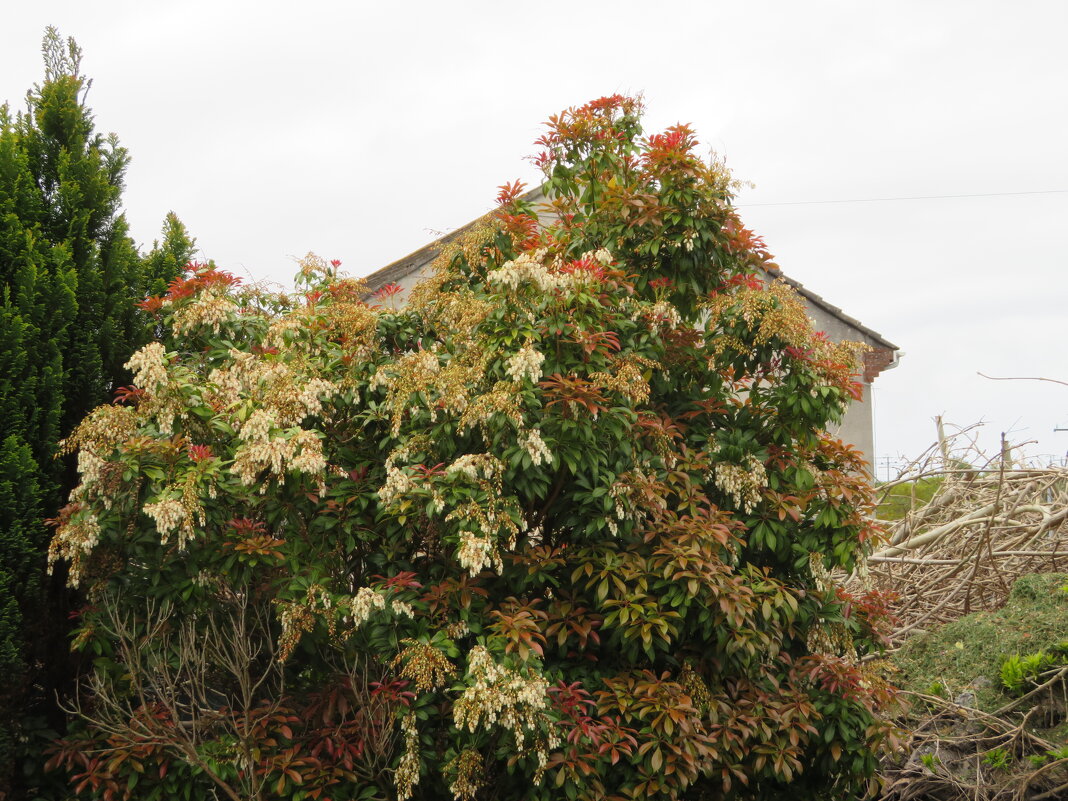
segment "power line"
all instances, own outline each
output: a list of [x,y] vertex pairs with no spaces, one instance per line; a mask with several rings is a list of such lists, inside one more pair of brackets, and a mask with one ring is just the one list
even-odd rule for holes
[[784,202],[760,203],[737,203],[738,207],[783,206],[856,203],[906,201],[934,199],[949,199],[1012,196],[1052,194],[1066,194],[1068,190],[1037,190],[1039,191],[1005,192],[965,194],[917,196],[866,198],[828,200],[819,200]]

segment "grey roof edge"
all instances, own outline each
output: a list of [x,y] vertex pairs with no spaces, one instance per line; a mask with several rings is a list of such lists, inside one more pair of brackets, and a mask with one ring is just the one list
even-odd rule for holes
[[471,228],[482,218],[479,218],[435,240],[405,256],[361,278],[367,285],[368,292],[372,293],[377,291],[388,284],[397,282],[418,270],[436,257],[441,247]]
[[[438,254],[443,246],[470,230],[492,213],[492,210],[453,230],[399,259],[363,277],[369,293],[376,292],[384,286],[401,280],[431,262]],[[521,194],[520,199],[532,202],[544,196],[542,185]]]
[[[492,212],[487,213],[461,226],[401,258],[363,277],[369,294],[377,291],[387,284],[397,282],[417,271],[435,258],[442,247],[471,229]],[[799,282],[787,276],[779,269],[772,270],[774,277],[782,280],[811,302],[867,336],[881,346],[896,352],[900,348],[875,331],[866,326]],[[539,186],[519,196],[524,200],[533,202],[543,195],[543,187]]]
[[847,314],[841,309],[806,287],[800,282],[787,276],[779,268],[771,271],[775,278],[782,280],[792,288],[812,303],[861,332],[883,347],[896,352],[900,347],[886,339],[883,335],[868,327],[855,318]]

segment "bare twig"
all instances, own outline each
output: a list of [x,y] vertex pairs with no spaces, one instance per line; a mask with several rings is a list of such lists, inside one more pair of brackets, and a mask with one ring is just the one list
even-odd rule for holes
[[1032,380],[1049,382],[1068,386],[1068,382],[1044,377],[995,377],[986,375],[981,372],[977,372],[978,375],[989,380]]

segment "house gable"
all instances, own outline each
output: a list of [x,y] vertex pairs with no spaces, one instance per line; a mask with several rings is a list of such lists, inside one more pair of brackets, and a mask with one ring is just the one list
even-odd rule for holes
[[[766,272],[770,280],[782,280],[796,291],[804,300],[808,314],[817,330],[824,331],[833,342],[850,341],[865,344],[872,349],[863,354],[862,398],[852,403],[839,426],[832,426],[829,432],[858,448],[870,463],[874,457],[874,433],[870,385],[882,371],[896,366],[901,353],[897,346],[799,282],[788,277],[777,268]],[[402,302],[413,287],[431,275],[433,263],[443,247],[473,228],[486,217],[481,217],[467,224],[370,274],[364,278],[369,296],[390,283],[402,288],[394,299]],[[537,202],[546,198],[539,187],[524,194],[522,200]]]

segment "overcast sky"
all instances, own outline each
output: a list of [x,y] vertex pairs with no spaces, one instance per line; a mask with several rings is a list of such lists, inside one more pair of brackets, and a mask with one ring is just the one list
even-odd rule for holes
[[[26,90],[43,76],[39,44],[47,24],[76,39],[84,50],[83,71],[94,80],[89,97],[100,130],[116,132],[133,157],[124,202],[135,239],[148,248],[170,209],[190,227],[203,255],[248,278],[287,282],[301,253],[341,259],[353,275],[369,273],[488,210],[499,183],[538,177],[526,160],[549,114],[613,92],[645,94],[649,132],[680,121],[693,123],[703,144],[724,155],[738,177],[756,183],[738,197],[745,219],[766,241],[785,272],[900,346],[906,356],[875,382],[877,457],[915,456],[934,440],[934,415],[961,426],[984,420],[988,446],[1005,430],[1013,442],[1037,440],[1028,451],[1062,458],[1067,450],[1068,387],[1046,382],[996,382],[976,376],[1044,376],[1067,381],[1068,233],[1068,4],[1061,0],[873,2],[499,2],[147,2],[37,2],[5,6],[0,34],[0,98],[21,109]],[[904,201],[813,203],[876,198],[1040,192]]]

